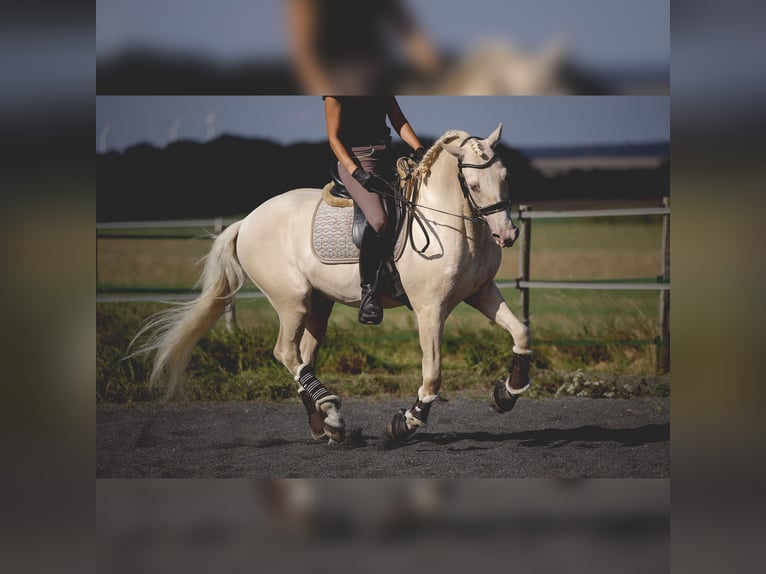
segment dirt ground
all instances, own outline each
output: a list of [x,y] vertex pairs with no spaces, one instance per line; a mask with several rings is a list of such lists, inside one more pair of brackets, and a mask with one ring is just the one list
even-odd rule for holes
[[581,398],[521,399],[512,412],[499,415],[489,409],[487,400],[456,396],[433,407],[428,425],[397,450],[380,450],[382,432],[396,410],[410,405],[402,399],[346,399],[342,408],[348,431],[347,441],[337,444],[311,440],[304,409],[298,402],[280,403],[245,402],[169,404],[97,405],[97,478],[213,478],[230,477],[253,478],[387,478],[391,477],[474,478],[668,478],[670,474],[670,398],[642,398],[626,400]]

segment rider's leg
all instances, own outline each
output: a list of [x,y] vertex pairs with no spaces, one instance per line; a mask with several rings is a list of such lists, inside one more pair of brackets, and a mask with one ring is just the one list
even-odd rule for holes
[[359,321],[368,324],[377,324],[381,322],[383,317],[383,309],[380,300],[380,292],[381,284],[380,277],[385,259],[388,254],[388,241],[386,237],[387,218],[380,197],[364,188],[339,164],[339,173],[342,180],[354,200],[363,212],[367,221],[360,249],[360,284],[362,292],[361,302],[359,310]]

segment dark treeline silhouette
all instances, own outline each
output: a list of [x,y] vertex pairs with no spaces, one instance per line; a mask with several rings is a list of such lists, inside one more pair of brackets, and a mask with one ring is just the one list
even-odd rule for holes
[[[244,215],[271,197],[297,187],[321,187],[330,180],[329,169],[332,156],[327,142],[301,143],[284,146],[265,140],[243,138],[225,135],[206,143],[179,141],[162,148],[140,143],[122,152],[113,152],[97,155],[97,221],[154,220]],[[497,149],[508,169],[513,203],[547,199],[616,198],[646,199],[667,196],[669,184],[667,162],[659,169],[649,169],[572,171],[549,179],[534,168],[529,159],[519,151],[500,144]],[[398,142],[394,144],[399,155],[407,155],[409,150],[405,144]],[[422,138],[425,145],[430,145],[434,139]]]
[[271,62],[245,61],[226,65],[192,56],[159,54],[143,51],[135,51],[110,59],[97,62],[97,74],[96,87],[98,95],[145,95],[149,94],[184,95],[295,95],[302,93],[299,84],[287,62]]

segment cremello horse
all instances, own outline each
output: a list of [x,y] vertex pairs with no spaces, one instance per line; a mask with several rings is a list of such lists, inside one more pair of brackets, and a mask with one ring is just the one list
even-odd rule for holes
[[[463,300],[512,334],[514,355],[508,378],[497,383],[492,393],[492,405],[498,413],[512,409],[520,393],[529,387],[530,335],[528,327],[514,316],[493,281],[501,261],[501,248],[511,246],[519,233],[512,220],[506,169],[494,150],[503,129],[501,124],[487,139],[481,139],[457,130],[446,132],[426,154],[415,171],[421,183],[413,210],[425,225],[413,227],[413,242],[408,242],[397,264],[402,282],[417,318],[422,357],[422,384],[412,408],[396,413],[387,429],[387,437],[400,444],[427,422],[428,414],[442,384],[441,351],[444,323],[451,311]],[[312,217],[322,194],[316,189],[296,189],[269,199],[243,219],[227,227],[214,241],[201,277],[202,290],[199,298],[155,315],[136,336],[150,335],[137,352],[155,353],[150,385],[165,379],[169,397],[183,395],[182,376],[197,342],[213,327],[248,277],[262,290],[279,316],[280,330],[273,354],[294,377],[308,415],[312,435],[316,440],[326,436],[337,441],[344,439],[345,423],[340,411],[341,401],[318,380],[314,372],[318,352],[334,302],[357,307],[360,303],[359,271],[356,264],[325,265],[315,257],[311,244]],[[386,307],[398,305],[395,301],[384,298]],[[413,247],[427,244],[423,254]]]

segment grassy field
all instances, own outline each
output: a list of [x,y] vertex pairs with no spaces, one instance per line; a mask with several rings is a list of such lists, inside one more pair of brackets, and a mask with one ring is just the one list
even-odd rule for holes
[[[637,384],[623,385],[624,380],[651,381],[656,369],[656,337],[658,330],[658,291],[610,291],[532,290],[530,316],[535,353],[533,397],[565,393],[595,396],[628,396],[636,393]],[[647,279],[660,273],[660,218],[622,218],[583,220],[534,220],[532,232],[531,279],[539,280]],[[344,395],[397,394],[411,398],[419,385],[420,357],[415,316],[405,308],[386,311],[385,323],[375,328],[356,323],[356,310],[336,305],[320,356],[319,375]],[[237,302],[237,329],[229,334],[221,324],[199,345],[188,371],[190,394],[197,399],[293,399],[295,387],[283,367],[270,355],[278,328],[275,313],[264,299],[242,299]],[[127,289],[191,289],[201,268],[196,263],[209,250],[210,241],[195,239],[100,239],[98,247],[98,288],[104,291]],[[487,393],[492,381],[502,376],[510,363],[512,342],[509,335],[467,305],[458,306],[445,326],[443,392]],[[153,397],[145,386],[145,365],[137,360],[122,360],[129,341],[142,319],[165,306],[153,303],[101,303],[97,305],[97,399],[116,403]],[[518,248],[507,249],[497,278],[511,280],[518,276]],[[639,393],[667,394],[666,384],[639,384]],[[504,295],[513,310],[518,309],[518,291],[506,288]]]

